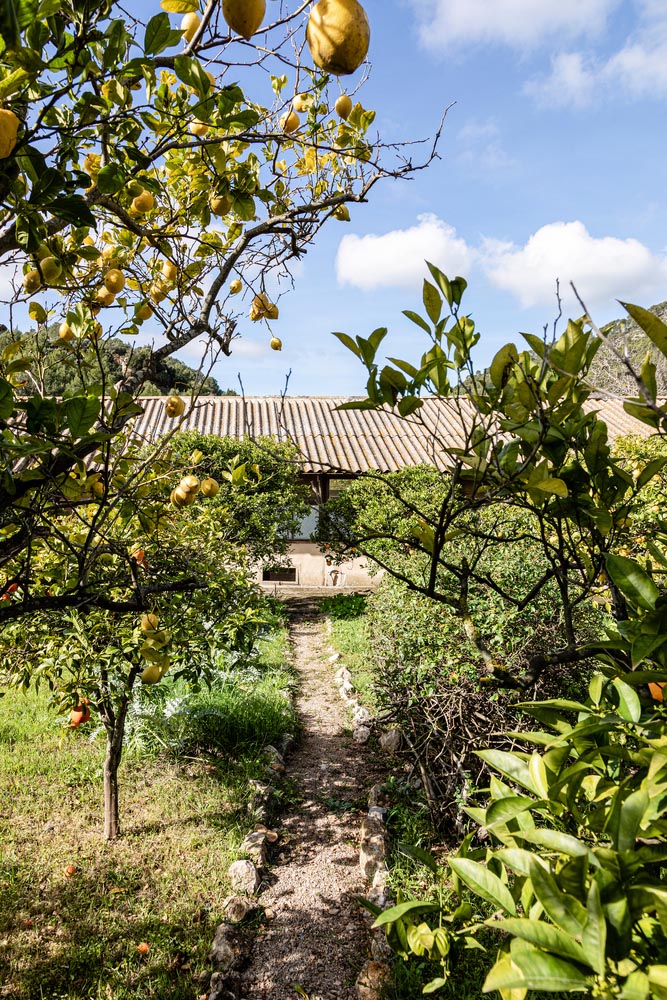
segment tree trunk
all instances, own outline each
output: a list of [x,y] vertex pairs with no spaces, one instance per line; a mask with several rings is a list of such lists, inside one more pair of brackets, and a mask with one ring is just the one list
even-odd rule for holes
[[115,733],[107,734],[107,751],[104,763],[103,775],[104,789],[104,840],[115,840],[120,834],[118,788],[118,769],[122,753],[122,742],[119,749],[116,744]]
[[107,735],[107,744],[103,772],[104,802],[104,837],[107,841],[116,839],[120,834],[118,783],[118,769],[122,758],[125,723],[129,700],[129,696],[124,696],[115,715],[111,714],[104,719]]

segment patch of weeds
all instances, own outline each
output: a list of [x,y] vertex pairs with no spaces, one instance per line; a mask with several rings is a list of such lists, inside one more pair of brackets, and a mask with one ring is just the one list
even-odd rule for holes
[[337,814],[341,814],[358,811],[364,808],[364,802],[363,798],[357,798],[353,800],[339,798],[329,795],[317,795],[314,800],[327,807],[328,811]]
[[321,611],[326,615],[333,620],[344,620],[357,618],[363,615],[366,607],[367,599],[366,595],[356,593],[351,594],[339,594],[322,599],[320,606]]
[[361,617],[353,618],[332,620],[331,642],[335,650],[341,654],[345,665],[352,675],[353,682],[363,704],[373,710],[375,706],[370,652],[368,646],[369,639],[365,619]]

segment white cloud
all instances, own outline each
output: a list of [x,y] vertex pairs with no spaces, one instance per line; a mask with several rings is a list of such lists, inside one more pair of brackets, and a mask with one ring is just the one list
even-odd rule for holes
[[664,0],[637,0],[638,16],[635,30],[619,50],[604,58],[578,52],[562,52],[553,57],[550,72],[527,83],[523,89],[542,106],[557,107],[584,107],[604,98],[635,100],[667,97],[667,7]]
[[530,237],[523,247],[488,239],[484,242],[482,263],[489,280],[497,287],[513,294],[524,307],[553,303],[557,278],[563,292],[569,293],[569,282],[573,281],[585,302],[592,307],[618,297],[641,298],[656,295],[664,297],[667,286],[667,258],[656,255],[636,239],[623,239],[608,236],[597,238],[590,234],[581,221],[569,222],[556,222],[542,227]]
[[574,53],[559,53],[552,58],[551,72],[546,76],[529,81],[524,86],[524,92],[535,99],[540,106],[549,107],[574,107],[581,108],[591,104],[599,87],[597,71],[585,65],[583,53]]
[[620,0],[521,0],[411,0],[420,22],[420,37],[426,47],[436,49],[450,49],[468,43],[499,43],[521,48],[534,46],[557,37],[564,39],[599,33],[604,27],[607,17]]
[[411,287],[420,282],[425,272],[424,260],[431,260],[447,273],[462,274],[469,272],[476,253],[456,234],[456,230],[432,213],[418,216],[418,225],[402,230],[394,230],[382,235],[347,235],[341,240],[336,259],[337,277],[339,284],[350,284],[367,291],[380,287]]
[[499,172],[514,167],[516,162],[503,146],[499,126],[491,119],[482,121],[472,120],[462,127],[458,135],[457,147],[458,151],[457,158],[467,169],[490,175],[497,179]]

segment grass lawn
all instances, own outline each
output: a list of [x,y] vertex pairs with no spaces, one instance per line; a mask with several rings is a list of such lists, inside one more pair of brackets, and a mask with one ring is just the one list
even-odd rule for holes
[[[207,958],[215,926],[222,919],[224,901],[230,890],[225,874],[253,820],[247,811],[251,779],[263,776],[261,745],[269,741],[258,720],[258,742],[250,742],[248,719],[243,714],[243,691],[252,693],[253,719],[262,715],[258,708],[264,693],[273,731],[280,701],[284,730],[294,724],[284,691],[292,677],[280,663],[286,645],[283,637],[267,646],[259,679],[229,681],[221,704],[241,713],[243,741],[227,752],[193,752],[171,757],[148,755],[134,739],[120,769],[122,839],[108,845],[102,841],[102,784],[103,738],[91,736],[92,725],[70,730],[49,706],[46,694],[8,692],[0,701],[0,997],[21,1000],[100,998],[107,1000],[144,1000],[150,998],[193,1000],[206,992],[211,970]],[[229,725],[225,726],[224,739],[229,742]]]

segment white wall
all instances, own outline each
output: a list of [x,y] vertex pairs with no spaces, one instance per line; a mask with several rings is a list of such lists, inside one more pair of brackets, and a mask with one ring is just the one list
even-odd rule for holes
[[[321,552],[318,544],[306,541],[295,541],[290,544],[289,555],[289,564],[296,569],[296,583],[270,583],[277,588],[294,588],[295,586],[313,588],[343,588],[365,589],[377,586],[381,575],[370,576],[367,569],[367,560],[362,557],[354,557],[338,565],[334,564],[333,559],[328,565],[326,553]],[[260,566],[257,577],[258,582],[262,582],[262,570]]]

